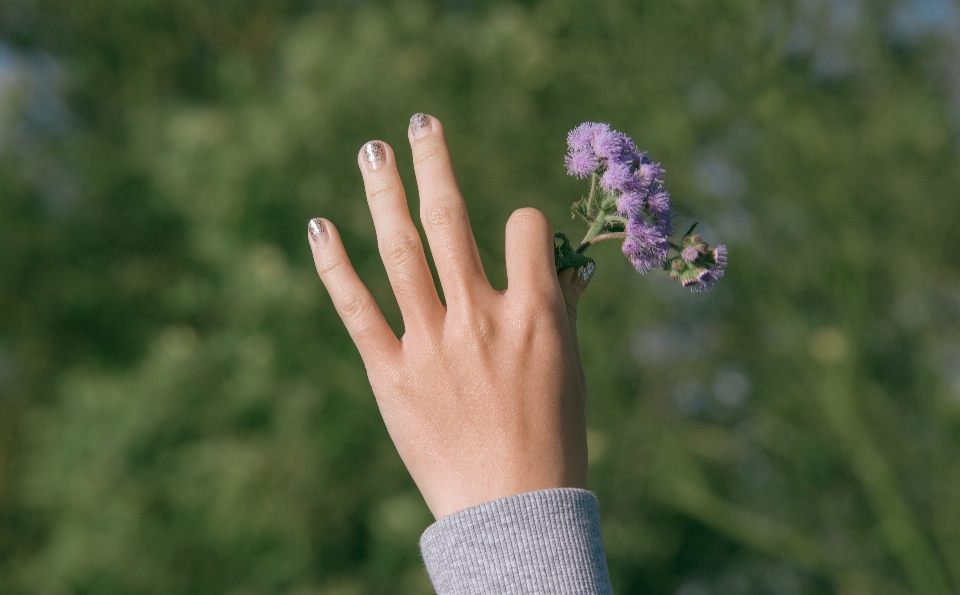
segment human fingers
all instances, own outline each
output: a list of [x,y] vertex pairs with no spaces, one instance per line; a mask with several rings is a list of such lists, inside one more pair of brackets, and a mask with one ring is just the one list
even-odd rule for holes
[[595,264],[591,262],[575,269],[571,268],[560,273],[558,280],[564,300],[570,328],[576,346],[577,344],[576,324],[579,299],[595,272]]
[[586,265],[573,269],[568,269],[559,274],[558,280],[565,303],[569,326],[578,368],[581,393],[586,394],[587,386],[580,353],[577,329],[577,311],[580,297],[595,272],[595,264],[591,262]]
[[395,156],[389,145],[380,141],[370,141],[363,146],[358,156],[368,202],[376,230],[379,250],[404,320],[405,330],[417,329],[436,322],[442,318],[443,309],[426,259],[419,234],[411,218],[402,184],[396,166]]
[[514,211],[507,223],[505,237],[505,256],[509,290],[525,292],[537,291],[541,293],[545,291],[555,295],[559,289],[554,256],[554,228],[544,214],[534,208],[523,208]]
[[308,223],[308,235],[317,271],[350,335],[357,347],[365,363],[369,364],[394,356],[400,347],[399,341],[390,328],[370,293],[356,273],[348,258],[337,230],[327,219],[314,218]]
[[420,214],[442,286],[448,301],[463,295],[479,284],[487,284],[470,224],[465,204],[456,182],[448,149],[441,124],[437,119],[425,114],[416,114],[411,118],[408,134],[411,144],[420,199]]

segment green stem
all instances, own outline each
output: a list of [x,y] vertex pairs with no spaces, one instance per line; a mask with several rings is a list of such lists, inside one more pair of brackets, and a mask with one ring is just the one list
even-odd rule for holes
[[622,217],[618,215],[614,215],[610,214],[606,218],[608,222],[617,222],[623,224],[625,227],[629,222],[626,217]]
[[604,230],[607,224],[606,217],[602,216],[599,216],[590,227],[587,233],[581,241],[577,249],[577,253],[582,253],[595,237],[601,234]]
[[581,243],[576,250],[577,253],[583,253],[589,246],[602,241],[614,239],[618,239],[622,240],[626,238],[626,232],[611,232],[607,233],[599,234],[589,240]]
[[591,176],[590,191],[587,200],[587,213],[588,217],[593,218],[598,214],[598,209],[599,205],[596,200],[596,191],[598,183],[598,178],[595,172]]

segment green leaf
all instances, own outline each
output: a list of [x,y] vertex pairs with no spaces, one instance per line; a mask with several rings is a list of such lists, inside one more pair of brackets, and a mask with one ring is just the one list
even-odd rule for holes
[[571,210],[572,218],[579,216],[588,223],[592,223],[588,211],[588,201],[586,198],[582,198],[571,206]]
[[574,249],[566,235],[561,232],[556,232],[554,238],[562,241],[559,246],[555,245],[555,263],[558,274],[569,268],[578,268],[594,262],[592,259],[578,252]]

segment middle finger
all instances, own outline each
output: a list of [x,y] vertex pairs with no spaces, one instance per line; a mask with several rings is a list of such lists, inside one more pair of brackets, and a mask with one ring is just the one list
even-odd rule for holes
[[482,266],[476,244],[469,221],[465,204],[456,182],[449,153],[441,124],[437,119],[425,114],[415,114],[410,121],[409,136],[413,152],[414,166],[420,197],[420,214],[448,305],[450,301],[466,295],[478,285],[488,284]]

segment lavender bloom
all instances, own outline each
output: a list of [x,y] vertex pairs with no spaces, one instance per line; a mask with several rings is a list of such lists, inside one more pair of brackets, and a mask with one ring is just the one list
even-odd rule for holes
[[[673,278],[696,291],[708,290],[723,276],[727,262],[726,246],[719,246],[712,251],[699,235],[692,234],[693,226],[676,246],[669,242],[672,231],[671,199],[663,184],[664,170],[644,152],[639,151],[632,139],[602,123],[586,122],[570,131],[567,137],[568,151],[564,161],[569,175],[579,178],[592,177],[590,194],[573,205],[572,212],[584,219],[590,226],[588,233],[575,250],[564,234],[557,234],[564,243],[555,249],[558,271],[564,268],[582,266],[584,250],[593,242],[622,237],[622,251],[637,271],[643,274],[658,268],[665,268]],[[672,248],[680,253],[670,258]]]
[[720,275],[722,276],[722,271],[725,270],[727,263],[727,249],[725,245],[718,245],[713,252],[713,256],[714,260],[718,266],[721,271]]
[[[721,244],[711,251],[698,235],[683,237],[684,247],[681,252],[681,258],[677,258],[671,261],[670,273],[672,277],[680,281],[684,287],[691,287],[692,291],[699,292],[708,290],[720,280],[724,275],[727,262],[727,247]],[[687,256],[691,254],[695,257],[691,260]]]
[[644,273],[662,267],[666,260],[669,250],[669,245],[665,236],[656,227],[643,222],[640,218],[628,220],[626,228],[626,239],[621,249],[639,273]]
[[599,163],[597,158],[592,152],[586,151],[581,151],[572,153],[565,158],[568,174],[578,178],[586,178],[598,168]]
[[715,268],[704,269],[700,274],[697,280],[699,283],[693,284],[692,291],[697,292],[701,292],[706,291],[713,287],[713,285],[723,277],[724,273],[724,268],[719,266]]
[[647,200],[650,211],[657,217],[658,221],[670,221],[670,216],[671,204],[669,195],[662,188],[658,188],[655,192],[651,193]]
[[618,197],[616,203],[618,213],[641,213],[644,206],[643,196],[641,194],[634,192],[625,192]]
[[640,162],[637,169],[644,179],[653,183],[659,183],[664,170],[657,164],[651,161],[645,154],[641,154]]
[[605,124],[587,122],[573,129],[567,137],[569,151],[565,160],[569,175],[582,178],[594,173],[600,176],[600,187],[616,200],[617,215],[626,219],[626,237],[622,247],[624,253],[639,272],[644,273],[663,266],[669,253],[668,237],[671,233],[669,196],[663,188],[661,180],[663,170],[636,147],[632,139],[622,133],[612,130]]
[[589,151],[593,151],[594,142],[598,134],[602,132],[609,132],[609,126],[607,125],[589,122],[585,122],[569,132],[567,138],[567,142],[571,153],[576,153]]
[[608,161],[620,158],[627,143],[632,145],[632,141],[625,134],[610,130],[608,125],[603,125],[597,131],[592,146],[593,149],[600,158]]
[[727,267],[727,249],[725,245],[719,245],[711,252],[715,265],[704,273],[700,278],[701,286],[692,289],[697,292],[709,290],[718,281],[724,276],[726,265]]
[[648,243],[644,243],[640,240],[636,240],[637,242],[636,248],[631,245],[628,252],[628,242],[626,240],[623,245],[623,251],[634,267],[639,273],[643,274],[662,267],[666,261],[669,250],[669,246],[665,240]]
[[693,289],[696,291],[704,291],[709,289],[724,276],[726,265],[727,267],[727,249],[725,245],[719,245],[711,252],[715,264],[701,279],[702,289]]
[[607,163],[607,168],[601,177],[600,182],[601,187],[610,192],[627,192],[629,188],[633,185],[633,179],[634,175],[627,164],[619,161],[611,161]]

